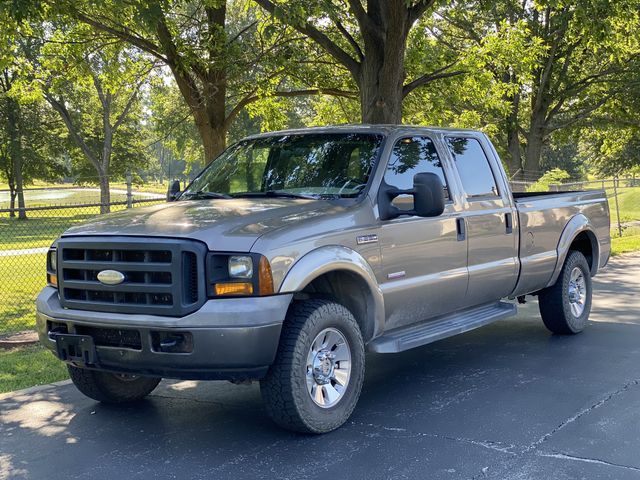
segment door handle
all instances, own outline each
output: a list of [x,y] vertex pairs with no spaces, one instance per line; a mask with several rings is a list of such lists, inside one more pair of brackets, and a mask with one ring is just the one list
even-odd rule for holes
[[505,217],[506,234],[511,234],[513,231],[513,220],[512,213],[507,213],[506,212]]
[[466,226],[465,219],[463,218],[457,218],[456,220],[457,236],[457,241],[461,241],[465,240],[466,236]]

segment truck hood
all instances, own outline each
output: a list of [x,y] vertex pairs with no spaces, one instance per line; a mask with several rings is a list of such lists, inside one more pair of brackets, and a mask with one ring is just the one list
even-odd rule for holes
[[87,223],[68,229],[62,236],[112,235],[187,238],[201,241],[207,244],[210,250],[227,251],[250,251],[253,244],[263,234],[304,220],[337,213],[346,208],[335,201],[321,200],[264,198],[254,199],[212,199],[192,201],[183,201],[133,209],[105,215]]

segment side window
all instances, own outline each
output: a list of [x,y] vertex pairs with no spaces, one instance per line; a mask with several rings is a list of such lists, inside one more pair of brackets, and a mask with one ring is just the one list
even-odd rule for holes
[[[413,188],[413,178],[418,173],[435,173],[440,177],[444,186],[445,199],[450,197],[442,165],[434,144],[428,137],[407,137],[397,141],[392,151],[384,178],[387,184],[402,190],[408,190]],[[404,210],[413,209],[413,197],[409,195],[402,195],[393,200],[393,205]]]
[[497,185],[487,158],[480,144],[476,139],[459,137],[447,137],[446,142],[455,161],[456,166],[464,188],[468,197],[491,196],[499,196]]

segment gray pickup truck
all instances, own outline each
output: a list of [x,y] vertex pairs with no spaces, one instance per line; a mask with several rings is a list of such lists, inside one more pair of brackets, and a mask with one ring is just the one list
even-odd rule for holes
[[584,329],[591,308],[592,278],[607,262],[610,251],[608,203],[604,191],[513,194],[495,149],[485,135],[475,131],[414,127],[361,125],[294,130],[251,136],[233,145],[210,164],[182,193],[174,183],[168,195],[168,203],[110,214],[66,231],[49,249],[47,264],[48,285],[37,298],[37,324],[41,342],[66,363],[72,380],[83,394],[102,402],[137,401],[151,392],[162,378],[229,380],[235,382],[259,380],[267,412],[280,426],[298,431],[320,433],[331,431],[345,422],[356,406],[364,378],[365,352],[393,353],[424,345],[516,314],[516,304],[505,300],[537,295],[543,324],[555,334],[575,334]]

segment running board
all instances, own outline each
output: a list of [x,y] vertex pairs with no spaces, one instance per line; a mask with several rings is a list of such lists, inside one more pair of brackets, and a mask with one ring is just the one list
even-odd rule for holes
[[428,321],[392,330],[375,339],[369,343],[367,347],[369,351],[380,353],[396,353],[433,342],[475,329],[493,322],[517,314],[517,307],[513,304],[502,301],[453,313]]

